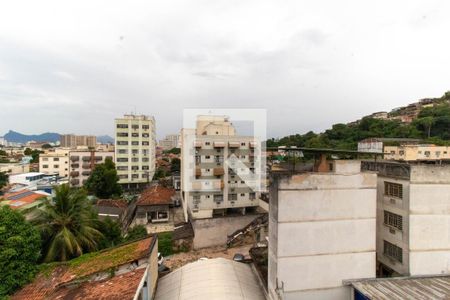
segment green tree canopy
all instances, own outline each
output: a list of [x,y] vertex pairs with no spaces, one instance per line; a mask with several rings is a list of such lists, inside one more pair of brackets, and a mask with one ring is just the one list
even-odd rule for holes
[[100,198],[110,198],[114,196],[120,196],[122,193],[122,189],[119,183],[118,184],[119,178],[115,169],[115,165],[110,158],[107,158],[104,163],[96,165],[85,185],[86,189],[91,193]]
[[40,256],[40,252],[41,240],[38,232],[31,224],[27,222],[22,214],[9,208],[8,206],[0,206],[0,294],[0,298],[10,294],[31,280],[32,280],[37,270],[37,263]]
[[103,235],[103,237],[100,241],[100,248],[106,248],[118,245],[119,244],[123,241],[121,228],[119,222],[112,220],[109,216],[102,221],[100,221],[99,226],[98,228]]
[[180,166],[181,162],[179,158],[174,158],[171,160],[171,164],[170,171],[173,172],[179,172],[180,170]]
[[128,233],[125,238],[126,241],[133,241],[142,238],[146,237],[148,235],[146,227],[143,225],[136,225],[128,231]]
[[39,210],[37,216],[32,220],[40,232],[43,242],[44,258],[45,262],[56,261],[65,261],[78,256],[86,252],[96,251],[99,247],[98,242],[103,236],[101,232],[97,229],[98,225],[97,215],[93,212],[91,203],[87,200],[86,193],[81,189],[70,189],[66,183],[55,188],[56,195],[53,200],[54,204],[47,202],[42,210]]
[[0,172],[0,189],[1,189],[8,184],[8,177],[9,177],[7,173],[5,172]]

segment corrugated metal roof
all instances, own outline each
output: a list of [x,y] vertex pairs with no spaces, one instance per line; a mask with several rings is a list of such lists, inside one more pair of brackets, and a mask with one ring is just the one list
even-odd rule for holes
[[428,277],[411,277],[389,278],[356,281],[350,283],[354,288],[369,299],[373,299],[382,300],[387,299],[391,300],[416,299],[426,300],[430,299],[450,299],[450,276],[432,276]]
[[218,300],[241,300],[246,299],[263,300],[265,298],[256,276],[249,265],[222,258],[216,258],[194,262],[184,266],[167,275],[159,280],[155,299],[160,300],[171,299],[175,300],[188,299],[209,300],[213,299]]

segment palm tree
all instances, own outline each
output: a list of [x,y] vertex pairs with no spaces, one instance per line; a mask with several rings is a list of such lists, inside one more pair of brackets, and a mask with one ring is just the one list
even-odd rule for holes
[[67,183],[55,188],[56,195],[53,200],[54,203],[47,202],[44,208],[38,212],[36,216],[32,221],[40,231],[44,242],[44,261],[65,261],[74,257],[80,256],[84,252],[94,251],[98,249],[98,242],[103,236],[101,232],[96,229],[97,221],[95,213],[93,213],[91,204],[87,201],[85,190],[77,189],[70,189]]

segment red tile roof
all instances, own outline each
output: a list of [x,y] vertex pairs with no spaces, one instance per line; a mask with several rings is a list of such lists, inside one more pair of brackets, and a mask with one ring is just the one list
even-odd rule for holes
[[[3,200],[7,200],[7,205],[8,205],[13,209],[18,209],[24,206],[34,202],[39,199],[44,198],[46,198],[46,196],[42,194],[33,192],[28,190],[23,190],[18,192],[8,193],[2,196]],[[0,201],[2,200],[1,198]]]
[[127,208],[128,204],[129,203],[125,200],[121,199],[113,200],[115,199],[98,199],[96,203],[97,206],[116,207],[121,208]]
[[89,282],[83,283],[75,288],[65,287],[60,288],[57,292],[52,295],[52,299],[62,299],[85,300],[122,300],[133,299],[145,272],[145,268],[141,268],[103,281]]
[[162,187],[164,186],[156,185],[158,186],[153,186],[145,190],[141,195],[138,201],[137,200],[137,205],[164,205],[171,204],[172,202],[172,197],[175,193],[175,190],[170,188]]
[[[27,285],[17,292],[11,298],[12,300],[17,299],[32,300],[55,299],[55,293],[59,293],[59,288],[67,285],[75,280],[86,278],[100,272],[105,272],[111,268],[123,265],[140,259],[149,256],[151,252],[153,243],[153,236],[142,240],[98,252],[86,254],[67,262],[55,266],[51,266],[45,271],[41,271],[37,276],[33,282]],[[116,288],[120,290],[124,287],[118,286],[110,286],[108,289],[112,294]]]

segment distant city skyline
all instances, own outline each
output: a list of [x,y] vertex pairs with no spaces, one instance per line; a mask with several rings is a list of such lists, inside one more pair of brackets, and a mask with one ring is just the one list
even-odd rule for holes
[[320,132],[334,124],[351,122],[373,112],[390,110],[427,97],[439,97],[448,90],[450,44],[444,42],[450,23],[446,13],[450,8],[450,3],[443,1],[409,1],[407,5],[403,2],[381,1],[371,3],[356,1],[320,1],[306,4],[300,1],[247,1],[243,2],[215,1],[186,2],[136,1],[129,3],[113,3],[109,1],[96,1],[92,3],[45,1],[36,2],[14,2],[3,3],[0,14],[0,137],[10,129],[26,134],[37,134],[45,132],[103,135],[114,135],[114,119],[130,112],[155,116],[158,140],[168,134],[177,133],[182,126],[183,108],[265,108],[268,113],[268,137],[278,137],[310,131]]

